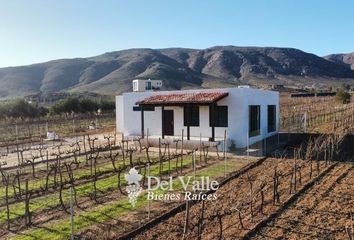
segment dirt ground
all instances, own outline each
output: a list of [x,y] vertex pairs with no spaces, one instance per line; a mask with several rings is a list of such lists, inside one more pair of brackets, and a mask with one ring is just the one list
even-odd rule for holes
[[343,239],[349,239],[345,227],[350,225],[350,212],[354,213],[354,166],[351,164],[341,164],[334,169],[321,181],[299,198],[289,209],[285,211],[277,218],[260,231],[254,239]]
[[[199,203],[191,207],[189,214],[190,218],[185,239],[198,239],[198,229],[200,225],[200,219],[203,219],[202,229],[200,235],[201,239],[232,239],[241,239],[260,222],[268,217],[277,210],[281,208],[283,203],[287,201],[295,192],[290,193],[291,176],[286,173],[291,172],[293,160],[279,159],[273,159],[269,158],[265,162],[228,183],[220,188],[217,193],[218,197],[217,201],[205,201],[204,212],[201,211],[203,203]],[[136,237],[136,239],[182,239],[185,219],[185,211],[183,211]],[[272,200],[273,195],[271,187],[273,170],[275,167],[283,176],[280,180],[279,190],[280,196],[280,203],[273,205]],[[310,177],[309,173],[310,169],[309,164],[303,163],[302,169],[301,184],[298,182],[297,191],[307,183],[313,180],[314,176]],[[258,188],[264,180],[268,184],[264,189],[264,201],[263,208],[261,211],[261,197],[256,194]],[[325,163],[321,163],[321,171],[327,170]],[[253,191],[251,196],[250,183],[251,178]],[[242,218],[242,226],[239,216],[240,211]],[[201,218],[202,214],[205,217]]]

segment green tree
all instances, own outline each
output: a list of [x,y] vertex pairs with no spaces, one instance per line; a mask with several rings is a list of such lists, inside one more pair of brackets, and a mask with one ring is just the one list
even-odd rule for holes
[[63,114],[63,113],[67,114],[71,114],[72,112],[77,113],[90,113],[95,112],[100,108],[100,104],[99,104],[95,101],[89,98],[84,98],[80,99],[76,97],[69,97],[71,98],[63,99],[58,101],[52,106],[50,110],[51,114]]
[[72,112],[76,113],[80,112],[80,102],[78,98],[76,97],[71,97],[67,99],[66,100],[64,103],[64,109],[66,113],[72,113]]
[[101,100],[99,104],[99,108],[104,112],[111,112],[115,110],[115,102],[106,100]]
[[6,119],[4,118],[8,117],[8,111],[7,104],[3,104],[5,103],[1,104],[0,105],[0,119]]
[[55,104],[51,106],[50,110],[50,114],[54,115],[58,115],[62,114],[66,112],[65,107],[65,100],[60,100],[55,103]]
[[92,100],[88,98],[85,98],[80,100],[80,111],[81,113],[85,113],[96,112],[98,110],[99,106],[97,102]]

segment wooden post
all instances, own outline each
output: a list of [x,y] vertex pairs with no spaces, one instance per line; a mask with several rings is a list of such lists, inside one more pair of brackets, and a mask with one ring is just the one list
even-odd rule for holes
[[[183,161],[184,147],[184,139],[183,141],[184,137],[184,129],[182,129],[182,133],[181,148],[181,174],[183,170]],[[177,149],[176,150],[177,152]]]
[[71,232],[71,240],[74,240],[74,216],[73,201],[73,188],[71,185],[70,192],[70,216]]
[[191,109],[189,104],[183,107],[187,109],[183,112],[186,113],[187,113],[187,140],[190,140],[190,128],[191,118],[190,109]]
[[141,115],[141,138],[144,138],[144,112],[143,105],[140,105]]
[[210,118],[211,123],[212,133],[211,141],[215,141],[215,103],[214,103],[210,105],[210,117],[211,119]]
[[146,135],[146,147],[150,146],[149,145],[148,139],[149,135],[149,128],[147,128]]
[[224,140],[223,149],[223,158],[225,158],[226,154],[226,130],[224,131],[224,135],[223,142]]
[[265,156],[267,156],[267,138],[266,136],[265,141],[264,148]]
[[[148,197],[148,219],[150,219],[150,200]],[[147,168],[148,166],[147,170],[147,174],[149,179],[150,173],[150,163],[147,163]]]
[[189,202],[190,201],[186,200],[186,207],[185,220],[184,224],[183,235],[182,239],[185,239],[188,232],[189,218]]
[[159,150],[159,175],[161,178],[162,172],[162,160],[161,145],[161,138],[159,138],[159,144],[158,142]]
[[18,127],[16,124],[15,128],[16,136],[16,149],[18,160],[18,165],[22,164],[20,162],[19,150],[19,148],[18,144],[19,146],[18,139]]
[[164,105],[161,105],[161,116],[162,130],[162,136],[161,134],[163,140],[165,136],[164,135]]
[[192,153],[193,163],[193,167],[194,179],[195,181],[196,175],[196,152],[194,149]]
[[8,198],[9,198],[8,194],[9,180],[9,176],[7,176],[9,175],[5,176],[6,181],[5,196],[6,208],[7,224],[7,230],[10,230],[10,214],[9,205]]
[[199,155],[200,165],[202,161],[202,135],[200,132],[199,150]]
[[228,143],[226,143],[227,139],[227,133],[225,129],[224,134],[224,177],[226,177],[227,163],[227,156],[226,152],[227,148],[226,144]]
[[249,132],[247,132],[246,139],[247,151],[246,149],[247,153],[246,152],[247,155],[247,161],[249,161]]
[[30,196],[28,186],[28,179],[26,179],[25,188],[25,212],[26,226],[30,226],[31,224],[31,215],[29,207]]

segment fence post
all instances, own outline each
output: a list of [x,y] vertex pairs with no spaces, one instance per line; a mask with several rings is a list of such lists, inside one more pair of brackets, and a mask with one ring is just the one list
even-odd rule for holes
[[[148,219],[150,219],[150,198],[148,198]],[[149,180],[150,173],[150,163],[148,163],[147,166],[148,167],[147,169],[147,173],[148,177],[147,175],[148,178]],[[149,189],[148,190],[148,195],[149,193]],[[149,188],[149,184],[148,185],[148,189]],[[150,182],[149,181],[148,179],[148,183]]]
[[196,178],[196,158],[195,154],[196,156],[196,152],[197,151],[193,150],[192,155],[193,161],[193,165],[194,179]]
[[200,132],[199,150],[199,155],[200,165],[202,161],[202,135]]
[[246,152],[247,160],[248,162],[249,160],[249,133],[247,130],[246,139],[246,143],[247,147],[246,145],[246,150],[247,154]]
[[70,217],[71,233],[71,240],[74,240],[74,216],[73,201],[73,188],[71,185],[70,190]]
[[226,177],[227,160],[227,153],[226,155],[227,145],[226,147],[227,141],[226,143],[227,139],[227,133],[225,129],[224,134],[224,150],[223,148],[224,152],[224,177]]

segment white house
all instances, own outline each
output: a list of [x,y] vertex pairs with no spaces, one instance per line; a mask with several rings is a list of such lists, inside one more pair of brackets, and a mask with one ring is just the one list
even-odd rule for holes
[[149,137],[174,138],[181,137],[183,128],[184,136],[184,140],[188,140],[199,139],[201,135],[203,140],[218,141],[223,139],[225,130],[226,130],[228,140],[234,142],[238,148],[244,148],[248,144],[252,144],[277,133],[279,124],[279,92],[271,91],[250,88],[246,87],[239,88],[209,89],[167,91],[129,92],[116,97],[116,121],[117,131],[122,133],[126,136],[138,136],[145,137],[148,131]]
[[136,79],[132,81],[133,85],[133,91],[136,92],[140,92],[152,90],[159,90],[162,86],[162,81],[160,80],[155,80],[147,79],[149,80],[140,79]]

